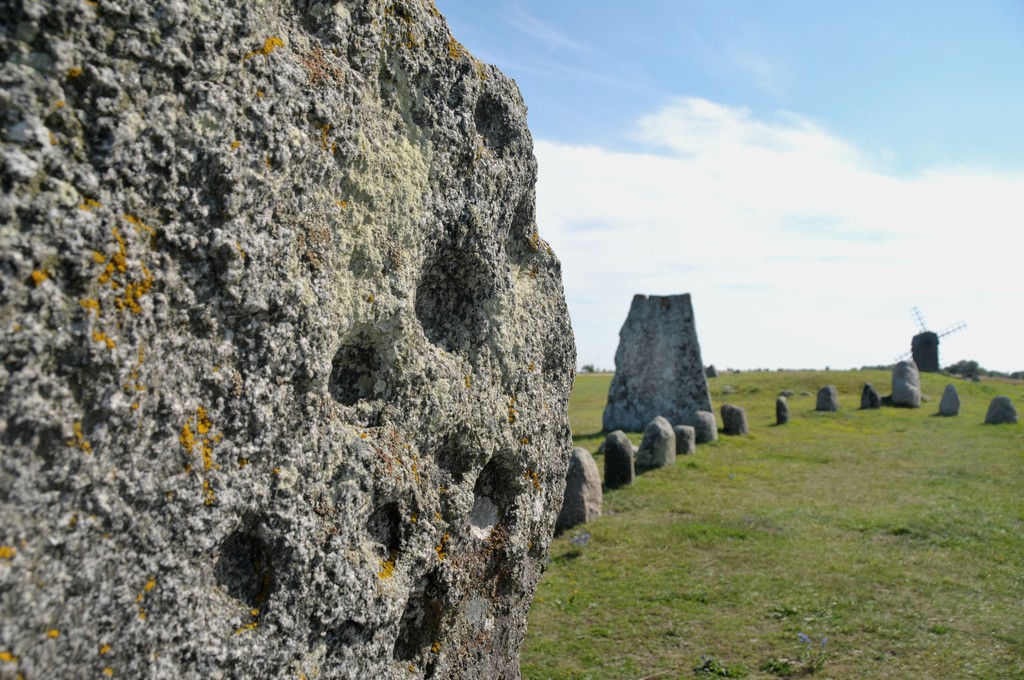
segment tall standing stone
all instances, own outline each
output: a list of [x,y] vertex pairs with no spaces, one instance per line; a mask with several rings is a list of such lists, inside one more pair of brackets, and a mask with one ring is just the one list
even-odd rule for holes
[[788,402],[785,396],[779,396],[776,400],[776,425],[783,425],[788,424],[790,415]]
[[747,419],[745,411],[742,407],[729,404],[724,404],[721,408],[721,414],[723,422],[723,432],[727,435],[746,435],[749,433]]
[[689,423],[698,410],[710,411],[712,407],[708,385],[703,367],[690,294],[668,296],[635,295],[621,332],[615,359],[616,366],[603,416],[603,429],[607,431],[618,429],[640,431],[654,418],[660,415],[672,422]]
[[838,397],[838,393],[837,389],[833,384],[820,388],[817,394],[816,411],[823,412],[834,412],[839,410]]
[[622,430],[616,430],[606,436],[604,444],[604,482],[606,487],[610,488],[633,484],[635,476],[636,449]]
[[894,406],[917,408],[921,405],[920,377],[916,365],[913,361],[899,361],[894,368],[892,379],[892,392],[891,399]]
[[695,435],[697,444],[709,443],[717,440],[718,436],[717,422],[714,413],[710,411],[698,411],[694,416],[691,422],[695,430]]
[[560,506],[571,439],[566,411],[576,358],[557,258],[536,232],[536,164],[524,106],[515,82],[469,55],[430,2],[39,1],[1,1],[0,60],[0,450],[0,652],[0,676],[35,678],[101,677],[106,666],[118,678],[516,678],[528,613]]
[[881,397],[877,390],[869,383],[866,383],[863,387],[862,391],[860,408],[866,410],[875,409],[879,409],[881,405]]
[[665,418],[658,416],[651,421],[645,429],[641,444],[637,452],[636,463],[637,467],[646,469],[666,466],[675,462],[676,454],[676,444],[674,431],[670,423]]
[[996,396],[990,403],[985,419],[985,424],[1015,424],[1019,421],[1016,409],[1009,396]]
[[959,415],[961,404],[957,388],[951,383],[946,386],[940,402],[939,411],[940,415],[950,417]]
[[577,447],[572,450],[566,476],[566,485],[561,509],[556,522],[556,534],[575,526],[593,521],[600,517],[603,497],[600,475],[596,464],[588,449]]
[[673,429],[675,433],[676,441],[676,451],[677,455],[690,455],[696,453],[696,432],[694,427],[689,425],[674,425]]

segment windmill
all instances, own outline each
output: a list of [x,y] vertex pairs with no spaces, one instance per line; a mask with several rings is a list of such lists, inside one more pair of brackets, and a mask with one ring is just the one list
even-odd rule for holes
[[966,323],[962,321],[955,324],[938,333],[928,330],[922,314],[919,308],[915,306],[910,311],[920,328],[920,332],[912,338],[911,351],[896,358],[898,362],[911,356],[920,371],[925,372],[939,372],[939,355],[938,350],[940,338],[945,337],[966,328]]

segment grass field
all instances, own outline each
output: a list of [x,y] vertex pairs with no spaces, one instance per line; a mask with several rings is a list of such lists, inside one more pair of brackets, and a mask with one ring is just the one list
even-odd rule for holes
[[[1024,408],[1024,384],[1005,381],[966,382],[937,375],[921,376],[927,401],[921,409],[858,410],[862,383],[871,381],[882,394],[890,392],[890,374],[876,371],[726,374],[710,381],[715,408],[726,402],[745,407],[752,435],[699,446],[696,456],[678,458],[676,465],[641,474],[632,487],[605,492],[603,517],[556,539],[532,609],[522,660],[523,678],[663,679],[704,677],[937,678],[1024,678],[1024,425],[986,426],[982,424],[990,398],[1004,393]],[[576,443],[594,451],[602,440],[601,417],[611,376],[580,375],[569,408]],[[960,417],[934,417],[946,382],[956,383],[963,404]],[[814,412],[816,390],[829,383],[839,388],[841,411],[829,414]],[[793,390],[790,425],[774,427],[774,399],[782,389]]]

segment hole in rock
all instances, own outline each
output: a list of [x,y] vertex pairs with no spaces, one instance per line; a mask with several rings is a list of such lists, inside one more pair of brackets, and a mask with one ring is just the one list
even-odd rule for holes
[[398,503],[392,502],[377,508],[371,515],[367,523],[367,530],[371,539],[383,547],[383,555],[388,556],[397,551],[401,543],[401,515]]
[[487,325],[481,303],[494,297],[494,276],[479,254],[446,241],[439,246],[424,268],[416,293],[415,311],[426,336],[432,343],[449,351],[466,350],[479,344],[483,339]]
[[401,620],[399,632],[393,650],[393,659],[406,662],[415,660],[419,657],[428,654],[441,629],[446,603],[444,588],[437,571],[433,571],[423,577],[411,595]]
[[486,146],[496,151],[503,150],[517,139],[518,133],[514,127],[510,111],[505,103],[493,95],[485,93],[477,100],[474,115],[474,119],[477,131],[483,136]]
[[257,537],[241,529],[228,536],[221,544],[214,568],[214,572],[217,583],[226,589],[231,597],[245,604],[246,608],[263,609],[273,584],[272,575],[272,567],[265,544]]
[[356,334],[353,338],[342,345],[336,353],[332,361],[332,370],[328,386],[329,392],[334,399],[343,405],[354,405],[359,401],[372,398],[375,392],[375,387],[382,364],[380,354],[364,334]]

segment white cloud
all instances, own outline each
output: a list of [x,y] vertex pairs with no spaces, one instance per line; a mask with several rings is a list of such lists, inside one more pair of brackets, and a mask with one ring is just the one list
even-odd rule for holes
[[936,330],[964,318],[970,329],[943,344],[942,362],[974,357],[989,369],[1024,370],[1015,330],[1024,313],[1024,284],[1017,272],[1016,234],[1024,219],[1024,177],[966,168],[939,168],[908,179],[877,171],[863,152],[809,120],[788,112],[765,121],[746,109],[729,107],[700,99],[680,99],[638,121],[632,138],[648,151],[625,153],[539,140],[535,148],[539,160],[538,215],[541,231],[560,254],[582,363],[598,362],[610,368],[620,326],[634,293],[663,294],[692,292],[705,361],[736,367],[844,367],[888,362],[905,350],[916,327],[907,310],[919,304]]

